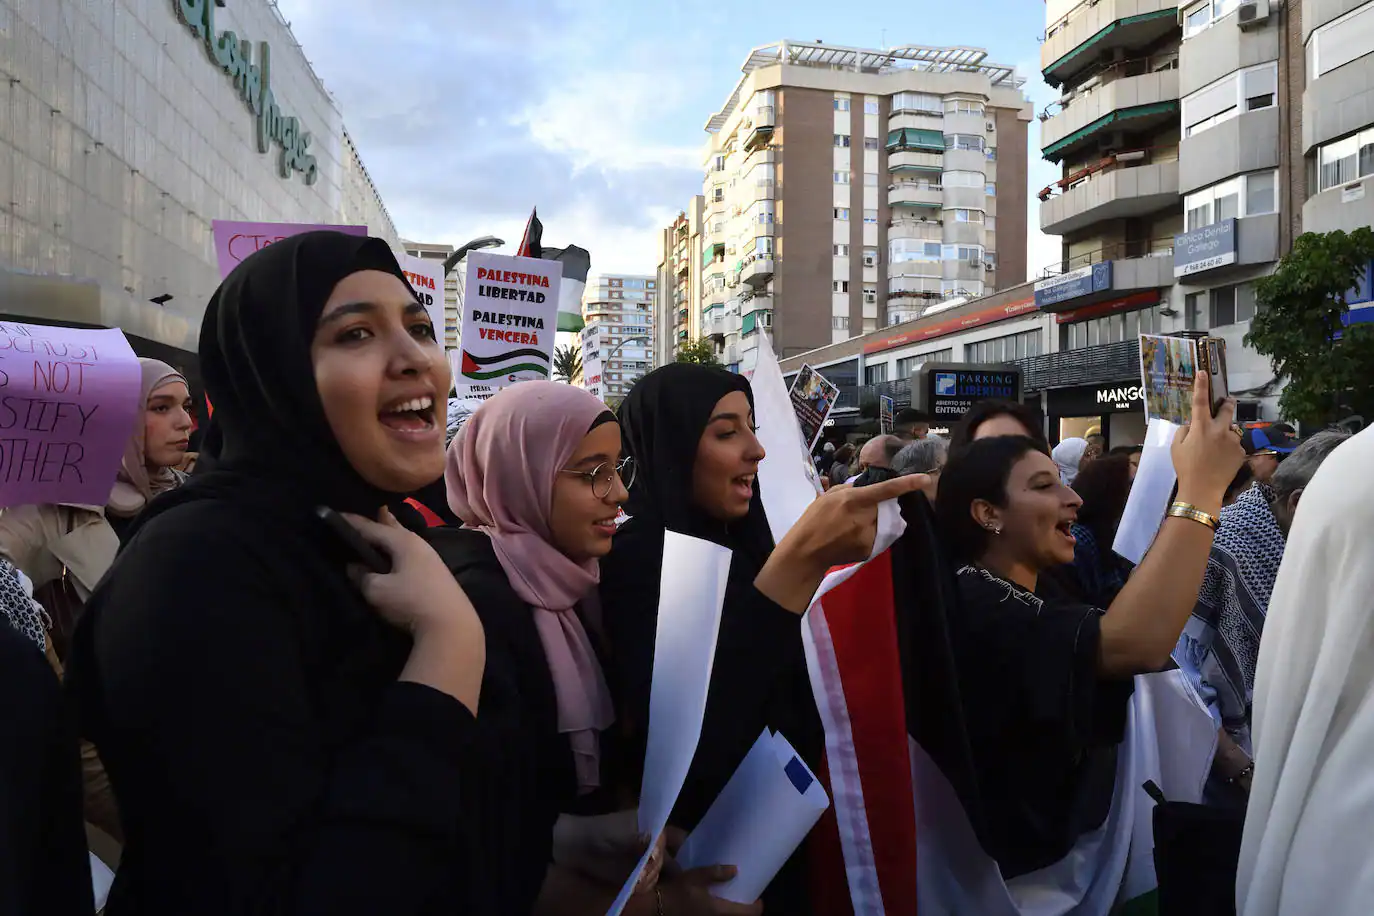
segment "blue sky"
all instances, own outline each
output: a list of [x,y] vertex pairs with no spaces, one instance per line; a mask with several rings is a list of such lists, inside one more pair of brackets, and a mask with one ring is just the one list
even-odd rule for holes
[[[977,46],[1029,78],[1026,89],[1039,110],[1056,95],[1038,77],[1039,39],[1045,24],[1041,0],[966,0],[893,4],[766,0],[735,2],[620,0],[277,0],[316,70],[338,100],[355,141],[401,232],[416,240],[454,243],[491,232],[517,244],[529,208],[538,205],[548,244],[578,243],[591,251],[594,271],[652,273],[656,266],[657,232],[701,189],[703,126],[729,95],[751,48],[785,39],[874,47],[908,44]],[[1034,271],[1059,258],[1056,241],[1039,237],[1033,214],[1030,265]],[[1036,191],[1055,178],[1055,170],[1036,156],[1039,123],[1031,122],[1031,185]]]

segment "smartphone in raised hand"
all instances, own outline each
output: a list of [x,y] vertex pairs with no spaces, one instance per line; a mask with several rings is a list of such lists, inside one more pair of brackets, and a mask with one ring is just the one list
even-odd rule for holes
[[1230,396],[1226,362],[1226,343],[1224,339],[1216,337],[1207,337],[1199,342],[1199,367],[1209,373],[1209,398],[1213,417],[1216,416],[1223,402]]
[[330,531],[339,539],[359,563],[366,567],[369,571],[381,575],[391,573],[392,565],[390,558],[369,543],[336,511],[328,507],[321,506],[316,509],[316,514]]

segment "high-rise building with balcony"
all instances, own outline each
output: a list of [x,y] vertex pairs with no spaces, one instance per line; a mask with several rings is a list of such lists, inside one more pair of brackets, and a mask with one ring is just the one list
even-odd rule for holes
[[[440,341],[448,350],[458,347],[459,328],[461,324],[460,303],[460,285],[459,274],[462,267],[458,267],[444,278],[444,328],[440,329]],[[406,252],[413,257],[443,262],[455,252],[453,246],[445,244],[431,244],[408,241],[402,241]]]
[[589,277],[583,299],[584,328],[581,333],[582,362],[582,387],[609,403],[619,404],[636,380],[652,368],[654,321],[653,310],[657,295],[658,277],[653,275],[600,275]]
[[654,337],[653,364],[657,366],[672,362],[679,347],[703,336],[700,311],[696,306],[701,276],[701,220],[704,209],[704,198],[698,194],[669,226],[661,230],[660,251],[654,312]]
[[957,297],[973,298],[1026,280],[1027,126],[1033,114],[1014,69],[988,62],[982,49],[907,46],[878,51],[787,41],[753,50],[743,65],[743,76],[721,109],[708,120],[700,256],[700,291],[690,299],[683,339],[695,337],[693,322],[717,342],[724,363],[743,372],[753,368],[759,336],[768,332],[780,357],[795,354],[916,317],[929,304]]
[[[1309,121],[1300,104],[1302,69],[1292,70],[1299,43],[1289,34],[1298,15],[1299,0],[1047,0],[1047,33],[1042,49],[1043,75],[1063,95],[1040,116],[1042,156],[1062,166],[1062,179],[1039,192],[1041,230],[1062,237],[1062,262],[1037,266],[1036,304],[1056,317],[1055,351],[1076,351],[1073,385],[1052,385],[1045,393],[1047,414],[1064,419],[1055,402],[1082,402],[1078,388],[1137,381],[1137,335],[1150,332],[1205,331],[1227,339],[1231,390],[1241,397],[1243,416],[1253,419],[1273,409],[1277,383],[1268,361],[1243,346],[1255,309],[1254,280],[1270,273],[1293,239],[1306,180],[1296,125]],[[1352,3],[1316,4],[1348,9]],[[1082,434],[1071,424],[1063,434]]]

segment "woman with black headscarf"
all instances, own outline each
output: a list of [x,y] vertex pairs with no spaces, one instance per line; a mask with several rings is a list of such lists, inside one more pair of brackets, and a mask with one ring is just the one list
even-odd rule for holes
[[247,258],[222,284],[207,308],[200,341],[201,364],[217,433],[209,437],[216,466],[153,503],[134,521],[126,547],[89,603],[76,635],[68,677],[86,734],[101,750],[124,818],[127,846],[106,911],[111,916],[140,913],[230,914],[499,912],[499,902],[483,900],[482,849],[464,826],[472,792],[463,780],[484,664],[484,639],[474,609],[436,555],[417,537],[389,524],[356,522],[365,537],[390,557],[391,574],[348,575],[359,555],[316,518],[317,506],[373,518],[385,504],[443,475],[444,428],[436,412],[449,385],[449,368],[430,323],[388,247],[380,240],[317,231],[281,241]]
[[[916,489],[923,479],[909,476],[862,489],[839,488],[816,500],[776,549],[756,484],[757,468],[765,453],[755,434],[752,393],[748,379],[723,369],[690,364],[670,364],[647,375],[636,384],[618,412],[626,447],[638,470],[625,509],[630,518],[618,530],[611,553],[602,560],[600,594],[612,654],[613,686],[636,764],[642,765],[646,736],[665,531],[672,530],[729,547],[733,552],[701,738],[671,822],[688,831],[700,820],[766,726],[782,733],[813,767],[818,764],[824,740],[806,669],[799,621],[826,572],[834,566],[866,559],[874,544],[878,503]],[[796,856],[764,896],[770,912],[807,913],[805,882]]]

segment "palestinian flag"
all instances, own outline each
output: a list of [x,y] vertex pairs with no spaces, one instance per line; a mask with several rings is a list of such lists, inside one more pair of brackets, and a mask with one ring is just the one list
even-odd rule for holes
[[468,380],[485,381],[520,372],[538,372],[546,378],[550,375],[549,355],[538,348],[525,347],[508,350],[502,353],[481,357],[474,356],[464,349],[461,356],[461,375]]
[[[922,497],[904,500],[901,530],[880,527],[877,556],[865,563],[830,573],[802,623],[808,667],[826,738],[826,768],[835,816],[812,833],[812,851],[842,855],[849,899],[838,901],[834,888],[817,888],[826,914],[976,913],[980,916],[1096,916],[1152,913],[1156,895],[1152,800],[1141,786],[1153,780],[1171,801],[1198,801],[1210,767],[1217,733],[1212,719],[1179,670],[1137,677],[1110,812],[1101,829],[1085,834],[1064,861],[1005,882],[996,863],[983,851],[974,826],[987,814],[975,777],[950,643],[949,621],[959,608],[954,573],[941,556],[929,508]],[[827,862],[815,862],[817,872],[833,873]]]
[[580,332],[584,326],[582,311],[582,301],[590,266],[590,256],[586,249],[576,246],[569,246],[561,249],[544,249],[544,259],[560,262],[562,277],[560,287],[557,332]]
[[584,326],[582,311],[582,300],[590,265],[590,256],[586,250],[577,246],[568,246],[564,248],[545,248],[542,243],[543,227],[535,208],[532,212],[517,252],[517,256],[559,261],[562,269],[558,309],[557,331],[573,333],[581,331]]

